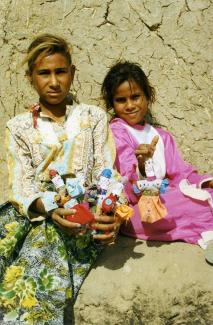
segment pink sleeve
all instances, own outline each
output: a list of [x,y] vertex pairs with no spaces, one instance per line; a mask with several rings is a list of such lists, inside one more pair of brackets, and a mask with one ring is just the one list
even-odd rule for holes
[[111,127],[113,134],[116,146],[116,159],[115,163],[116,167],[121,175],[123,176],[127,176],[129,180],[137,180],[138,178],[136,171],[137,161],[136,157],[134,152],[135,152],[136,147],[129,135],[126,129],[118,127],[111,125]]
[[175,142],[175,141],[170,133],[159,129],[158,130],[163,140],[165,148],[165,152],[166,168],[167,177],[172,181],[171,186],[173,182],[174,185],[179,183],[182,179],[188,179],[190,183],[197,184],[210,177],[209,175],[205,174],[202,175],[198,174],[197,169],[188,163],[183,160]]
[[116,146],[116,155],[115,166],[120,174],[127,177],[128,181],[128,182],[125,187],[126,194],[127,194],[130,202],[133,203],[137,203],[138,199],[136,195],[134,193],[132,187],[132,181],[134,181],[138,180],[138,176],[136,170],[138,163],[134,152],[137,146],[137,144],[133,141],[129,135],[129,134],[126,129],[119,126],[116,126],[112,124],[110,127],[111,127],[113,134]]

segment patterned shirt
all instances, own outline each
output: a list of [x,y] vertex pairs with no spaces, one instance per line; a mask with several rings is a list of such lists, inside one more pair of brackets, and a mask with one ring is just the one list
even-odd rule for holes
[[110,131],[108,127],[107,116],[104,110],[96,106],[83,104],[75,104],[67,107],[65,119],[63,123],[56,123],[51,118],[46,116],[41,112],[38,117],[37,128],[33,128],[33,120],[31,112],[26,112],[15,117],[8,121],[6,131],[6,137],[8,153],[9,182],[10,200],[22,215],[30,216],[30,206],[34,200],[44,196],[49,189],[50,184],[49,169],[56,169],[63,177],[70,176],[68,177],[82,176],[88,184],[95,183],[104,168],[113,168],[113,164],[115,159],[115,151],[113,139]]

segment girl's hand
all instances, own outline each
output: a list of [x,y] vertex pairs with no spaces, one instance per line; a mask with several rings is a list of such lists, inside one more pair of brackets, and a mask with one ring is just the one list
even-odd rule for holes
[[145,161],[147,159],[152,157],[155,151],[157,143],[159,139],[159,136],[154,136],[154,137],[151,142],[151,144],[140,144],[136,150],[135,151],[136,157],[139,159],[143,159]]
[[213,188],[213,180],[209,181],[207,181],[202,184],[202,188]]
[[95,240],[99,240],[102,244],[110,244],[114,243],[120,227],[121,222],[114,220],[116,219],[112,216],[102,215],[96,215],[95,218],[96,222],[93,224],[93,228],[96,230],[100,230],[105,232],[102,234],[97,234],[93,235],[93,237]]
[[73,214],[77,213],[75,209],[70,209],[58,208],[54,210],[53,211],[51,214],[51,218],[56,225],[67,233],[71,235],[75,235],[76,234],[80,231],[81,225],[78,223],[74,223],[64,219],[64,216]]
[[151,142],[151,144],[140,144],[136,150],[135,151],[136,158],[138,159],[138,166],[141,173],[144,174],[144,164],[147,159],[152,157],[155,151],[157,143],[159,139],[159,136],[154,136],[154,137]]

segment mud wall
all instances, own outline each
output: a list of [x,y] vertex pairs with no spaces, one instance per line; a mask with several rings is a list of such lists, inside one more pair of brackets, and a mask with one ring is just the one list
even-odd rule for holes
[[141,0],[113,0],[107,1],[93,0],[0,0],[0,7],[0,119],[0,175],[1,185],[0,190],[1,202],[5,201],[7,188],[4,137],[4,130],[6,121],[23,110],[37,98],[24,76],[24,67],[20,66],[26,49],[33,37],[44,32],[49,32],[64,36],[73,46],[73,56],[77,69],[73,88],[80,100],[90,103],[101,104],[100,97],[100,86],[108,67],[118,59],[126,59],[139,62],[156,88],[157,92],[157,102],[152,108],[153,117],[159,124],[173,133],[185,158],[202,171],[213,171],[212,154],[213,145],[212,108],[212,69],[210,65],[212,57],[213,7],[212,0],[163,0],[159,1]]

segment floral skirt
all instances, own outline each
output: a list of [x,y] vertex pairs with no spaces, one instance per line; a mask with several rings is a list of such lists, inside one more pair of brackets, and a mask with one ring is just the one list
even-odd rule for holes
[[95,244],[90,235],[67,236],[54,224],[49,220],[44,222],[30,223],[27,219],[20,215],[10,203],[6,203],[0,206],[0,325],[7,325],[31,324],[38,325],[55,325],[74,324],[73,310],[73,306],[79,290],[92,265],[102,250],[101,246]]

